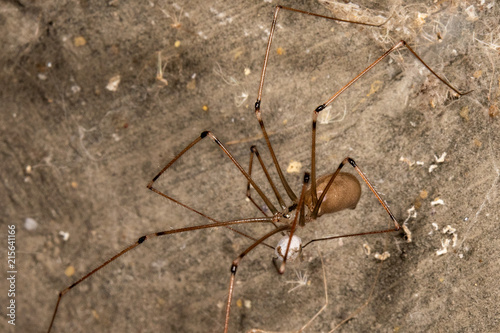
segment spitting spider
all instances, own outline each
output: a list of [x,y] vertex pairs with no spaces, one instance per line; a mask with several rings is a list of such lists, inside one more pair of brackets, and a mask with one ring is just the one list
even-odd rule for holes
[[[280,166],[264,124],[262,108],[264,84],[271,47],[279,14],[283,9],[293,15],[309,15],[318,18],[360,25],[376,27],[381,25],[339,19],[278,5],[275,9],[268,40],[254,109],[261,131],[281,184],[287,195],[282,196],[265,165],[257,147],[251,146],[249,170],[245,170],[228,149],[212,131],[204,131],[183,149],[167,164],[158,173],[146,186],[149,190],[205,218],[210,223],[146,234],[139,237],[136,241],[89,272],[59,293],[48,331],[50,333],[53,328],[62,297],[75,287],[118,258],[147,241],[158,237],[204,229],[223,227],[251,240],[252,244],[233,260],[230,266],[230,278],[225,309],[224,332],[228,332],[230,320],[230,313],[237,270],[242,259],[257,246],[262,245],[274,248],[264,243],[267,239],[276,234],[284,234],[274,249],[275,254],[273,262],[279,274],[284,274],[287,262],[298,257],[303,248],[314,242],[325,241],[334,239],[395,232],[400,230],[401,226],[388,206],[355,161],[349,157],[344,158],[334,172],[316,176],[316,143],[318,115],[347,89],[395,50],[405,49],[439,80],[458,95],[464,95],[431,69],[413,50],[405,41],[401,40],[380,56],[327,100],[315,108],[312,115],[311,158],[311,170],[303,175],[302,187],[298,195],[290,186]],[[201,141],[207,138],[215,143],[238,170],[247,183],[247,197],[263,215],[262,217],[222,221],[217,220],[181,202],[155,187],[157,180],[188,151]],[[355,175],[340,171],[347,165],[351,166],[373,194],[391,219],[391,227],[383,230],[372,230],[313,239],[303,244],[296,232],[320,217],[347,209],[353,209],[357,206],[361,193],[361,183]],[[252,169],[256,158],[279,204],[274,204],[270,198],[252,177]],[[245,224],[260,224],[270,226],[270,231],[256,238],[232,227]],[[251,190],[255,191],[260,199],[251,196]],[[258,204],[261,199],[265,206]]]

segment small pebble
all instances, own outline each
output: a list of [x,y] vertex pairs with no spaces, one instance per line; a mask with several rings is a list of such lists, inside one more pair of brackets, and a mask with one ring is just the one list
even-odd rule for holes
[[24,226],[26,230],[31,231],[36,230],[38,226],[38,224],[34,219],[30,218],[26,218],[24,222]]

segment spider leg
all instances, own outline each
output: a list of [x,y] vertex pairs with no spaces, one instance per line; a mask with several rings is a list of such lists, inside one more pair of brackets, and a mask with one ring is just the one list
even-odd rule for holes
[[[253,204],[264,216],[268,216],[268,215],[260,205],[258,205],[256,201],[252,198],[250,190],[251,188],[251,186],[249,182],[247,182],[246,195],[246,196]],[[252,171],[254,155],[253,149],[252,151],[251,149],[250,156],[248,173],[251,178],[252,175]]]
[[[179,205],[211,221],[215,223],[221,222],[179,201],[155,188],[154,184],[164,172],[168,169],[184,154],[204,138],[208,136],[214,140],[223,150],[230,159],[234,163],[247,179],[247,180],[256,190],[261,196],[266,204],[269,200],[251,178],[249,174],[246,173],[235,159],[216,137],[210,132],[206,131],[190,143],[178,154],[148,183],[147,188],[154,192]],[[256,239],[242,232],[228,226],[224,227],[245,237],[255,241]],[[265,243],[262,244],[274,249],[273,247]],[[270,209],[275,208],[271,203]]]
[[[264,218],[256,218],[244,219],[222,222],[213,223],[202,225],[187,227],[171,230],[167,230],[144,235],[138,238],[138,240],[113,256],[69,286],[59,292],[58,298],[49,327],[47,332],[50,333],[53,326],[62,297],[72,289],[115,260],[143,243],[147,240],[162,236],[180,233],[197,230],[220,227],[232,225],[254,223],[269,223],[271,219],[266,217]],[[252,245],[255,246],[263,242],[264,239],[259,239]],[[281,231],[283,229],[274,229],[274,234],[277,230]]]
[[282,226],[269,232],[260,238],[239,255],[232,263],[230,271],[231,271],[231,275],[230,282],[228,290],[228,296],[226,308],[226,312],[224,328],[224,333],[227,333],[229,324],[230,310],[234,288],[235,278],[237,269],[242,258],[251,251],[262,242],[273,235],[282,231],[289,230],[291,226],[287,225]]
[[298,211],[296,212],[294,220],[290,228],[289,238],[288,241],[286,251],[280,266],[278,267],[275,260],[275,265],[278,270],[278,273],[283,274],[285,270],[286,263],[288,255],[292,241],[293,236],[297,226],[298,218],[300,215],[303,219],[304,204],[304,200],[306,189],[310,179],[310,173],[306,172],[303,179],[303,184],[299,201],[298,206]]
[[434,71],[431,67],[427,65],[419,55],[408,45],[406,41],[402,40],[394,45],[349,82],[328,99],[325,103],[317,107],[313,112],[312,131],[312,146],[311,169],[311,175],[312,179],[311,186],[312,201],[313,205],[317,205],[317,200],[315,162],[316,129],[317,118],[319,113],[329,105],[346,90],[390,54],[396,50],[404,46],[409,50],[411,54],[439,80],[460,96],[468,94],[473,91],[461,92]]
[[[367,26],[379,27],[385,23],[379,24],[374,24],[356,21],[351,21],[323,15],[313,13],[284,6],[278,5],[275,8],[265,54],[264,61],[261,73],[259,88],[258,89],[257,100],[255,104],[255,114],[261,128],[267,146],[280,179],[290,199],[295,203],[297,202],[297,197],[289,185],[284,176],[276,156],[273,149],[262,118],[261,108],[261,104],[264,84],[270,51],[280,10],[284,10],[300,14],[307,15],[330,20],[340,22],[349,23]],[[313,184],[315,184],[315,175],[313,172]]]
[[[278,191],[274,183],[271,178],[269,173],[258,151],[257,147],[254,144],[250,149],[251,151],[250,156],[249,171],[248,173],[251,177],[252,168],[253,164],[254,156],[256,156],[263,171],[276,197],[283,211],[287,208],[287,207],[284,201]],[[250,184],[251,183],[247,182],[247,196],[261,212],[265,215],[265,213],[257,204],[251,197],[250,190]]]
[[[334,180],[340,172],[344,165],[348,163],[355,169],[372,192],[389,215],[391,219],[394,223],[394,229],[390,229],[381,231],[371,232],[365,234],[380,233],[399,230],[400,226],[395,217],[386,203],[371,183],[357,165],[355,161],[349,157],[346,157],[341,163],[337,169],[333,174],[323,191],[318,201],[314,207],[312,211],[311,216],[314,220],[317,217],[321,204]],[[347,237],[352,235],[341,236],[343,237]]]

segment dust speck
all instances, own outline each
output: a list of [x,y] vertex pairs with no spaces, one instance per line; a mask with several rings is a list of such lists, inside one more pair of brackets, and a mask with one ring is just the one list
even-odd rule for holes
[[74,266],[71,265],[69,266],[65,269],[65,275],[69,277],[73,276],[75,272],[75,270]]
[[119,85],[121,80],[121,76],[119,75],[115,75],[109,79],[107,86],[106,84],[106,89],[110,91],[117,91]]
[[86,39],[82,36],[78,36],[73,39],[74,46],[78,47],[86,45]]

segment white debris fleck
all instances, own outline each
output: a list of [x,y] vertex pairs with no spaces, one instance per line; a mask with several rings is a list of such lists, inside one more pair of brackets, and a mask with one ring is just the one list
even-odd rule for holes
[[447,154],[446,152],[442,152],[444,153],[439,157],[435,155],[434,156],[435,159],[437,163],[443,163],[445,160],[445,158]]
[[435,200],[431,202],[431,205],[434,206],[439,205],[443,205],[445,204],[443,200],[439,198],[436,198]]
[[71,91],[75,94],[81,91],[81,87],[75,84],[73,85],[72,85],[70,89],[71,89]]
[[204,39],[206,40],[208,38],[204,33],[203,31],[199,31],[197,32],[198,36],[199,36]]
[[32,218],[26,218],[24,222],[24,226],[26,230],[31,231],[37,229],[38,225],[38,223]]
[[364,251],[366,255],[370,255],[371,254],[371,250],[370,246],[366,243],[364,243],[363,246]]
[[435,223],[432,223],[432,225],[436,231],[439,230],[439,226]]
[[452,247],[454,247],[457,245],[458,237],[457,233],[455,228],[454,228],[449,225],[448,225],[442,229],[442,233],[444,234],[448,234],[453,235],[452,240],[453,242]]
[[440,256],[441,255],[446,254],[448,252],[447,249],[449,247],[450,241],[449,239],[443,239],[445,240],[441,240],[442,248],[436,251],[436,255]]
[[409,167],[412,167],[413,165],[424,166],[425,163],[422,161],[414,161],[409,158],[402,156],[401,156],[399,160],[400,162],[404,162],[404,163],[408,164]]
[[448,233],[449,234],[454,234],[456,231],[457,230],[449,225],[448,225],[442,229],[442,233],[444,234]]
[[478,18],[474,5],[471,5],[465,9],[465,14],[466,12],[467,16],[466,20],[469,21],[476,21]]
[[251,72],[250,68],[246,67],[244,70],[244,75],[247,76],[251,74]]
[[417,17],[417,19],[415,20],[417,24],[421,26],[421,25],[425,24],[425,20],[428,16],[428,14],[418,12]]
[[414,206],[413,206],[407,210],[407,214],[408,213],[410,217],[415,218],[417,217],[417,212]]
[[408,227],[404,224],[403,223],[402,228],[404,231],[407,237],[407,243],[411,243],[412,241],[412,234]]
[[300,173],[301,168],[302,166],[301,162],[295,161],[291,161],[288,166],[287,169],[287,173]]
[[390,257],[390,253],[386,251],[385,252],[381,254],[377,252],[374,255],[375,258],[381,261],[384,261]]
[[63,241],[67,242],[65,241],[68,241],[70,235],[69,232],[61,231],[59,231],[59,234],[63,240]]
[[115,75],[109,79],[107,86],[106,84],[106,89],[110,91],[117,91],[119,85],[121,80],[121,76],[119,75]]
[[434,164],[430,165],[430,166],[428,170],[429,174],[430,173],[439,166],[435,164]]
[[407,163],[409,167],[413,166],[414,162],[413,162],[409,159],[405,157],[401,156],[399,160],[401,162]]
[[405,224],[411,219],[409,218],[415,218],[417,217],[417,213],[415,207],[413,206],[407,210],[408,216],[404,222],[402,223]]

